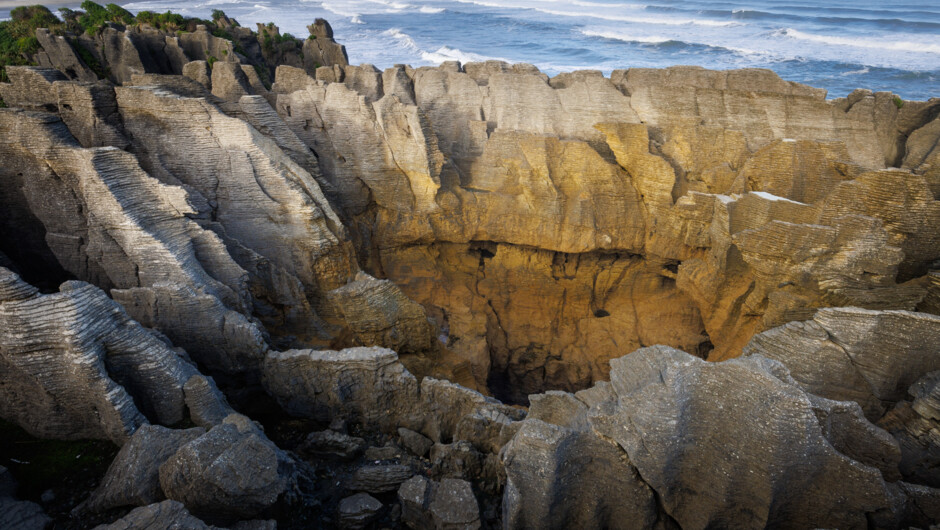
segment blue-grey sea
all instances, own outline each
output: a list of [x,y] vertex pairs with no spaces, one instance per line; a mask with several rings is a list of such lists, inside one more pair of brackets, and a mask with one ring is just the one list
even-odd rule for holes
[[[762,67],[772,69],[784,78],[828,89],[830,97],[844,96],[855,88],[892,91],[908,99],[940,98],[940,3],[936,0],[791,0],[706,1],[698,0],[428,0],[339,0],[315,1],[256,0],[148,0],[123,4],[130,10],[174,11],[191,16],[208,17],[212,9],[221,9],[244,25],[273,21],[285,32],[305,37],[305,26],[317,17],[327,18],[334,27],[337,40],[346,45],[351,63],[371,63],[382,69],[396,63],[431,65],[447,60],[474,61],[493,59],[533,63],[549,74],[578,69],[599,69],[608,74],[612,69],[634,67],[660,67],[683,64],[719,69]],[[8,16],[8,9],[0,9],[0,18]]]

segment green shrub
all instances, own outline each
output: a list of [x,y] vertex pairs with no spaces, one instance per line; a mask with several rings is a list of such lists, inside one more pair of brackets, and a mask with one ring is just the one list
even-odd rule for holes
[[137,24],[148,24],[157,29],[163,29],[169,31],[178,31],[186,26],[186,19],[181,15],[173,13],[169,11],[160,14],[150,11],[140,11],[136,17]]
[[271,90],[272,86],[269,75],[268,71],[257,64],[252,66],[253,67],[267,90]]
[[216,28],[212,30],[212,34],[217,37],[232,41],[234,39],[233,35],[224,29],[220,28]]
[[893,101],[895,105],[898,109],[901,109],[904,105],[904,100],[899,96],[895,95],[893,99]]
[[7,106],[3,100],[4,99],[0,98],[0,108],[7,108]]
[[95,57],[93,53],[84,46],[81,42],[76,39],[72,39],[71,42],[73,48],[82,60],[96,75],[100,79],[105,79],[110,76],[110,72],[109,68],[103,66]]
[[214,64],[219,60],[217,58],[211,55],[209,55],[207,59],[207,62],[210,69],[213,68]]
[[11,20],[0,22],[0,82],[8,82],[8,78],[5,68],[12,65],[32,65],[32,58],[40,47],[35,35],[37,28],[48,28],[54,33],[61,33],[64,29],[64,25],[48,8],[39,5],[15,7],[11,12]]

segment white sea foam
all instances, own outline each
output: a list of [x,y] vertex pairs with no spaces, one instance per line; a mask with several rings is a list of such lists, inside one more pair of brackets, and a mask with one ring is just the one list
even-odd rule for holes
[[869,73],[870,73],[870,68],[866,67],[865,67],[858,70],[849,71],[841,73],[840,75],[842,76],[859,75],[863,75]]
[[439,64],[446,61],[459,61],[463,63],[472,62],[480,62],[497,59],[492,57],[469,52],[465,52],[459,49],[446,46],[442,46],[434,52],[421,52],[421,58],[426,61]]
[[898,51],[904,51],[908,52],[940,54],[940,43],[935,44],[902,40],[886,39],[878,39],[867,37],[845,37],[811,34],[791,28],[784,28],[773,33],[778,36],[830,45]]
[[591,36],[627,42],[649,43],[656,44],[672,41],[675,40],[671,37],[659,36],[643,36],[633,35],[609,31],[602,31],[582,30],[581,33],[586,36]]
[[606,13],[563,11],[539,8],[532,8],[536,11],[557,16],[594,18],[611,21],[653,25],[681,26],[690,25],[717,27],[728,27],[746,25],[741,22],[688,18],[652,17],[615,15]]
[[436,8],[427,6],[423,6],[419,8],[420,13],[431,14],[436,14],[444,12],[446,10],[443,8]]
[[419,52],[423,51],[418,46],[411,36],[406,33],[402,32],[400,28],[391,28],[391,29],[384,31],[383,34],[390,36],[397,40],[402,47],[411,51]]

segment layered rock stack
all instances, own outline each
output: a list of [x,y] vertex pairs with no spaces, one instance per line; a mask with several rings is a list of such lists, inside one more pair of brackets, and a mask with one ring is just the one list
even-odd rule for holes
[[[929,527],[940,520],[940,100],[897,102],[891,94],[859,91],[838,100],[764,70],[712,71],[690,67],[566,73],[550,78],[531,65],[490,62],[426,67],[350,65],[327,22],[318,19],[305,42],[283,37],[272,24],[251,32],[223,16],[215,35],[203,27],[177,36],[148,27],[108,26],[94,36],[67,38],[38,29],[40,67],[6,67],[10,82],[0,86],[0,184],[0,414],[37,438],[107,440],[121,447],[112,465],[71,514],[79,522],[108,517],[109,528],[303,526],[461,528]],[[0,490],[0,522],[40,528],[50,519],[9,485]],[[110,74],[100,81],[75,46],[89,49]],[[301,422],[304,432],[285,436],[282,426]]]

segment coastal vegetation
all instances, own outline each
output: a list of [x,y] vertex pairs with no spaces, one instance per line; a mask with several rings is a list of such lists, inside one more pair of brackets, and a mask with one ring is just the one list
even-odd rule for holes
[[[11,11],[11,20],[0,22],[0,82],[9,82],[5,66],[26,65],[36,65],[36,54],[41,48],[35,32],[39,28],[47,28],[53,35],[66,36],[79,57],[100,79],[110,77],[110,71],[84,43],[82,37],[89,38],[99,34],[109,25],[124,26],[148,26],[166,32],[179,34],[196,31],[197,26],[204,25],[212,35],[232,42],[234,53],[246,55],[244,35],[251,37],[246,42],[257,39],[263,50],[269,54],[275,54],[286,46],[292,50],[300,47],[303,41],[288,33],[280,34],[273,22],[262,26],[262,35],[241,28],[238,22],[230,18],[221,10],[212,10],[211,20],[188,17],[172,12],[159,13],[152,11],[141,11],[136,15],[116,4],[101,5],[90,0],[85,0],[80,9],[60,8],[57,15],[45,6],[37,5],[18,7]],[[270,74],[265,70],[259,74],[266,86],[270,86]],[[220,59],[216,57],[208,57],[210,66]],[[244,33],[241,38],[235,37],[239,30]]]

